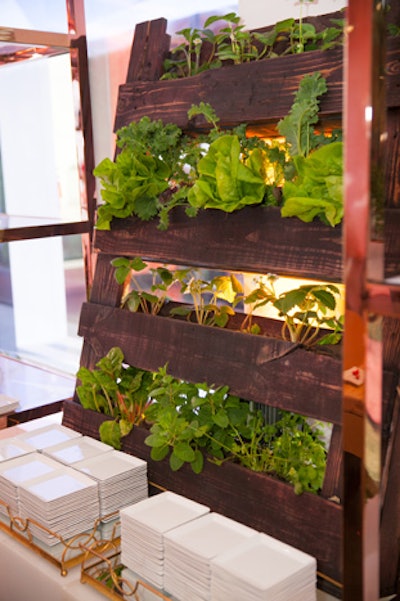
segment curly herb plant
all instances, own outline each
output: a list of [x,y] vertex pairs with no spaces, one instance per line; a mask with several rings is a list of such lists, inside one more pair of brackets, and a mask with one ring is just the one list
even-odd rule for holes
[[316,423],[311,424],[302,416],[282,411],[276,421],[268,423],[260,410],[254,408],[253,404],[230,394],[227,387],[215,387],[182,381],[168,374],[165,366],[154,372],[148,372],[126,365],[121,348],[115,347],[99,361],[94,369],[80,368],[77,375],[81,382],[77,390],[82,406],[104,414],[112,418],[102,423],[99,430],[101,440],[117,449],[121,449],[121,439],[129,433],[135,425],[145,425],[150,429],[144,443],[151,448],[151,458],[156,461],[168,458],[170,468],[175,471],[188,463],[197,475],[203,470],[204,461],[208,460],[219,465],[227,461],[238,463],[251,470],[272,474],[292,484],[297,495],[305,491],[316,493],[321,489],[326,465],[326,451],[320,427]]

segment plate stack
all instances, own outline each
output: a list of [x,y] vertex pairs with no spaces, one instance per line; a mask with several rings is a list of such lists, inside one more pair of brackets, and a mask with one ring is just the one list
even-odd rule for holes
[[[164,589],[181,601],[202,601],[211,599],[211,562],[214,557],[257,536],[256,531],[235,521],[216,513],[211,513],[179,527],[167,533],[164,538],[165,554],[164,577]],[[224,601],[231,598],[225,597]]]
[[81,436],[78,438],[73,438],[55,445],[49,446],[43,449],[43,453],[64,464],[70,466],[74,466],[77,462],[94,457],[100,456],[113,451],[113,447],[88,436]]
[[[0,499],[9,506],[13,516],[19,515],[18,494],[18,486],[22,483],[30,480],[35,477],[57,472],[60,468],[60,464],[36,451],[0,463]],[[0,503],[0,514],[8,515],[6,507]]]
[[299,601],[316,601],[316,559],[265,534],[259,533],[252,538],[220,555],[212,561],[211,601],[244,601]]
[[172,529],[191,521],[196,520],[209,512],[209,508],[171,492],[163,492],[129,507],[122,509],[120,513],[121,519],[121,563],[144,579],[160,589],[164,589],[164,542],[165,534]]
[[10,459],[31,453],[36,451],[35,447],[23,441],[13,438],[7,438],[0,441],[0,462],[6,461]]
[[113,450],[111,452],[95,457],[74,463],[73,467],[93,478],[98,482],[100,509],[100,516],[103,517],[115,512],[124,507],[138,502],[148,498],[147,462],[119,451]]
[[65,541],[79,534],[92,530],[99,513],[99,508],[97,484],[94,480],[72,468],[59,464],[59,470],[20,484],[19,489],[19,508],[21,516],[25,518],[29,517],[52,532],[50,532],[31,524],[31,530],[34,536],[49,546],[56,545],[60,540],[60,535]]
[[40,451],[50,446],[54,445],[76,438],[82,437],[82,434],[71,429],[58,424],[53,424],[24,433],[15,437],[16,440],[22,440],[33,446],[36,449]]

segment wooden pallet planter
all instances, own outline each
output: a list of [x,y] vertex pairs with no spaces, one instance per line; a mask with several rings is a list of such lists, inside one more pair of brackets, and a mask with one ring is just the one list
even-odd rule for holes
[[[144,369],[156,370],[168,361],[170,374],[192,381],[229,385],[232,392],[246,398],[330,421],[334,424],[326,475],[321,495],[294,495],[292,487],[269,476],[252,472],[233,464],[218,467],[207,463],[203,474],[196,476],[188,466],[173,474],[165,462],[152,462],[143,441],[146,433],[137,428],[124,441],[124,449],[149,461],[149,477],[158,486],[167,488],[209,505],[213,509],[270,534],[316,556],[319,570],[325,575],[320,586],[340,597],[341,563],[341,506],[328,499],[340,493],[341,469],[341,363],[338,357],[297,349],[293,351],[282,341],[206,327],[165,317],[133,314],[119,308],[123,288],[115,282],[111,260],[117,256],[140,256],[149,261],[216,269],[283,275],[342,282],[342,236],[340,227],[330,228],[318,222],[305,224],[296,219],[282,219],[276,207],[248,207],[232,214],[208,210],[190,220],[180,208],[172,211],[170,228],[165,232],[158,231],[156,222],[143,223],[134,218],[113,221],[110,231],[95,231],[95,247],[98,253],[95,276],[89,302],[83,305],[79,332],[84,338],[81,365],[90,368],[113,346],[120,346],[128,362]],[[287,114],[302,76],[319,70],[327,80],[329,91],[321,100],[321,121],[328,124],[340,122],[342,110],[343,66],[341,49],[289,56],[205,72],[186,80],[160,81],[163,61],[170,51],[166,19],[159,19],[136,26],[126,84],[120,87],[115,125],[117,129],[145,116],[176,124],[185,131],[205,128],[200,117],[188,123],[187,112],[193,103],[209,102],[218,114],[222,127],[245,122],[264,133],[276,132],[276,122]],[[399,415],[395,401],[399,376],[398,357],[400,346],[399,325],[388,321],[384,353],[384,449],[383,458],[386,496],[382,499],[381,594],[388,595],[398,591],[400,521],[396,519],[400,509],[400,459]],[[398,39],[390,39],[387,47],[388,167],[386,186],[390,215],[385,250],[387,274],[397,274],[398,244],[398,206],[400,197],[397,174],[400,168],[399,122],[400,52]],[[74,401],[65,403],[63,423],[98,439],[98,427],[104,416],[82,409],[75,394]]]

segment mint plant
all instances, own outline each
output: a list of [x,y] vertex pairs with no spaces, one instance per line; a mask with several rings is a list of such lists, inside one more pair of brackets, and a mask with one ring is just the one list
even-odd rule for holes
[[151,458],[156,461],[168,458],[170,468],[175,471],[180,469],[186,462],[196,474],[202,471],[205,459],[220,465],[227,461],[234,461],[254,471],[269,473],[291,482],[297,495],[304,491],[318,492],[322,484],[326,461],[326,452],[322,438],[322,433],[318,426],[311,426],[304,417],[288,412],[281,412],[279,419],[270,423],[266,421],[261,411],[251,403],[231,394],[226,386],[216,387],[188,382],[175,378],[167,372],[167,366],[162,367],[156,372],[148,372],[125,364],[121,348],[115,347],[98,362],[93,370],[81,367],[76,376],[82,381],[77,391],[82,407],[106,414],[110,419],[102,423],[99,430],[101,440],[117,449],[121,449],[121,441],[132,429],[135,424],[149,426],[149,433],[144,443],[151,448]]

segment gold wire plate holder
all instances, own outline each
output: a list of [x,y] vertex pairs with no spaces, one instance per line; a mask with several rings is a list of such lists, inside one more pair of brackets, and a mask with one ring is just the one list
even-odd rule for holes
[[86,547],[86,552],[81,565],[81,582],[86,583],[112,601],[142,601],[144,593],[146,596],[146,601],[156,601],[160,599],[166,601],[173,601],[172,597],[167,595],[146,582],[140,579],[135,580],[126,578],[121,575],[121,571],[123,567],[120,561],[120,538],[108,541],[95,541],[90,547]]
[[[0,499],[0,504],[6,511],[9,522],[8,524],[0,519],[0,529],[16,540],[60,569],[61,576],[66,576],[69,569],[81,564],[87,549],[93,544],[99,542],[100,533],[99,526],[102,521],[114,518],[118,518],[119,512],[113,513],[98,519],[94,522],[92,530],[74,536],[67,540],[57,533],[44,526],[37,521],[31,518],[22,518],[13,514],[10,508],[5,502]],[[35,542],[32,530],[32,526],[47,534],[56,537],[62,549],[57,557]],[[118,543],[120,539],[116,535],[117,523],[112,530],[111,540],[115,537]],[[4,509],[0,512],[4,515]]]

